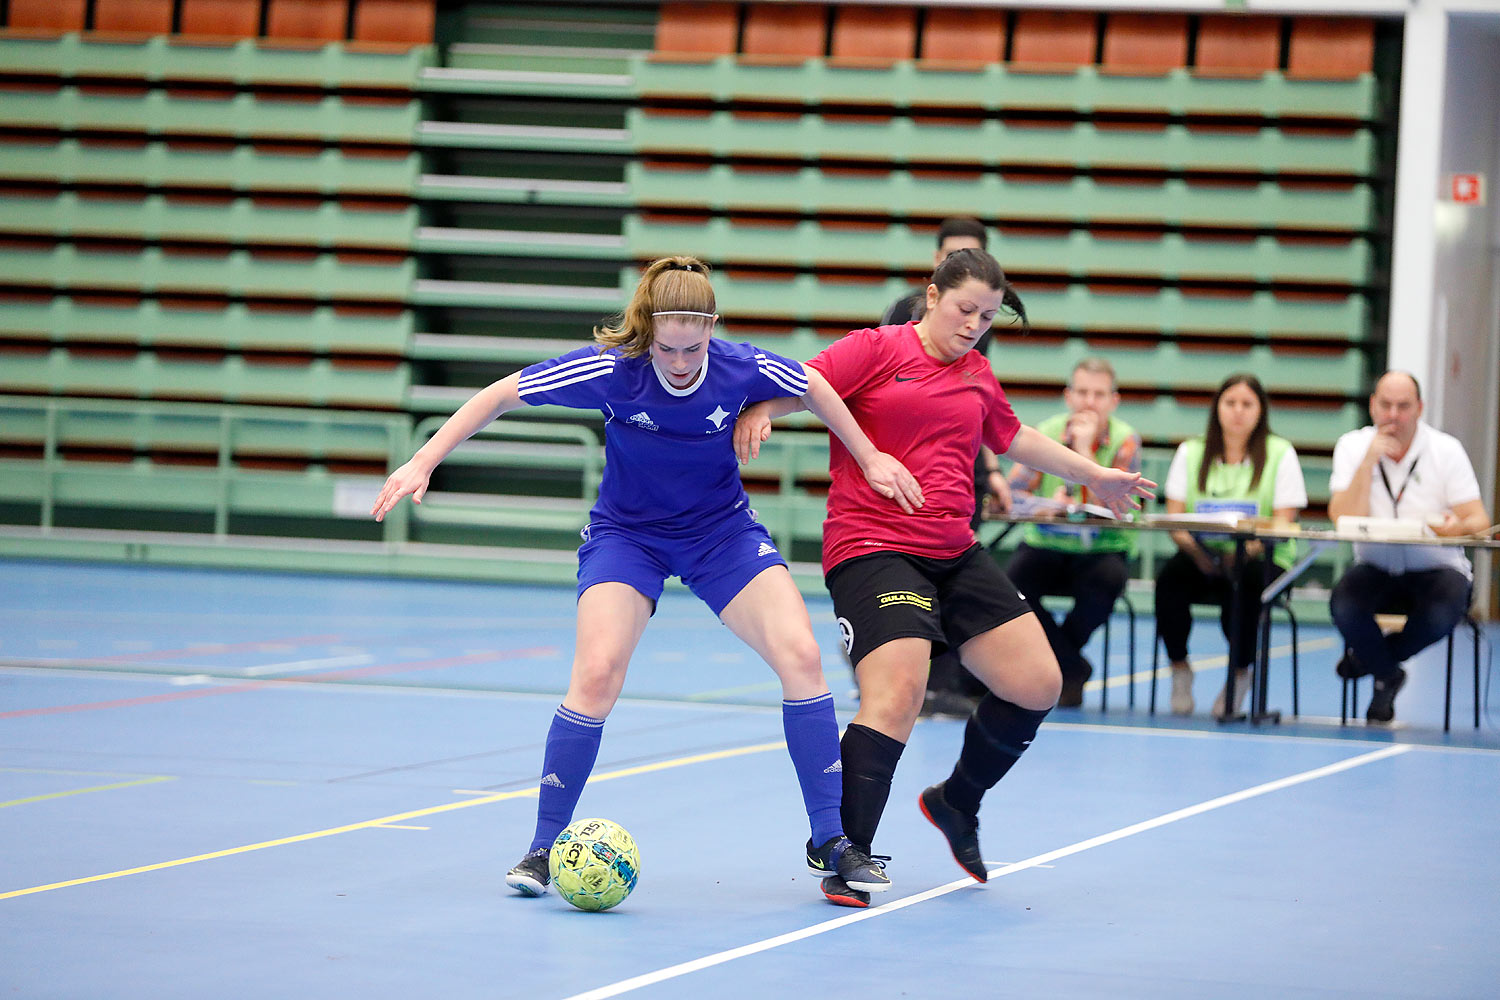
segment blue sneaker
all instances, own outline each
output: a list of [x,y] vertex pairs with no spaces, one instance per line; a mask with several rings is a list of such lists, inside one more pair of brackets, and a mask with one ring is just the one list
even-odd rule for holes
[[840,835],[815,848],[810,839],[805,847],[809,873],[825,878],[837,875],[845,882],[848,888],[865,892],[877,892],[889,890],[890,881],[884,870],[885,858],[872,856],[852,843],[846,836]]

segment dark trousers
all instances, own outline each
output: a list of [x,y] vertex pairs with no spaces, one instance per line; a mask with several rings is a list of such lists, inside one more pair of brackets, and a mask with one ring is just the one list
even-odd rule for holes
[[[1221,627],[1227,639],[1231,636],[1233,582],[1227,572],[1205,575],[1191,557],[1179,551],[1165,563],[1156,580],[1155,609],[1158,630],[1170,661],[1184,661],[1188,654],[1188,639],[1192,625],[1191,608],[1192,604],[1219,604]],[[1281,575],[1284,570],[1272,564],[1270,577],[1265,576],[1265,561],[1260,558],[1247,559],[1241,575],[1240,600],[1240,628],[1237,642],[1231,640],[1231,648],[1237,650],[1237,662],[1230,666],[1237,669],[1251,666],[1256,658],[1261,592],[1266,583]]]
[[[1471,581],[1460,572],[1449,567],[1394,575],[1367,563],[1356,563],[1337,581],[1330,598],[1331,615],[1344,640],[1362,667],[1381,680],[1393,677],[1402,662],[1449,634],[1463,619],[1470,602]],[[1378,613],[1400,613],[1408,616],[1404,629],[1383,637],[1374,616]]]
[[[1023,543],[1015,551],[1005,569],[1006,574],[1021,592],[1041,623],[1056,656],[1065,682],[1084,683],[1093,670],[1081,653],[1091,635],[1108,617],[1127,583],[1128,570],[1124,554],[1117,552],[1092,552],[1076,553],[1033,547]],[[1060,623],[1041,605],[1043,595],[1071,596],[1074,604]]]

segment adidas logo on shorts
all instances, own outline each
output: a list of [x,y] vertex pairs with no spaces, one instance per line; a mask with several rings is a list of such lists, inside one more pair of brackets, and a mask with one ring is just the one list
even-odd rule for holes
[[757,552],[757,557],[777,554],[777,549],[771,544],[767,542],[762,542]]
[[836,760],[829,766],[822,771],[826,774],[841,773],[844,771],[843,770],[841,758]]
[[549,786],[559,788],[565,788],[565,785],[555,773],[549,773],[539,782],[543,786]]

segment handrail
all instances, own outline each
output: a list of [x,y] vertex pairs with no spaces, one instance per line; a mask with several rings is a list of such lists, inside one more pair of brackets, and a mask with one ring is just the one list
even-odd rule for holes
[[[233,461],[241,429],[251,423],[262,422],[343,425],[378,428],[385,432],[387,468],[393,468],[404,460],[410,436],[410,417],[404,414],[379,414],[365,412],[141,400],[121,400],[0,395],[0,410],[29,411],[43,415],[43,450],[39,523],[44,532],[54,527],[57,479],[67,461],[60,456],[60,418],[67,413],[100,413],[134,417],[191,417],[214,422],[216,496],[213,514],[214,536],[220,539],[228,535],[232,480],[236,474]],[[406,539],[405,522],[387,520],[382,534],[385,541],[394,542]]]

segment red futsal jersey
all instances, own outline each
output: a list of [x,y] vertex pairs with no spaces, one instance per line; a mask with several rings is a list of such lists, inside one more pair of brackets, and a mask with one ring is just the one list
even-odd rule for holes
[[841,440],[830,434],[832,482],[823,534],[823,566],[825,573],[846,559],[888,549],[938,559],[958,556],[975,542],[970,522],[974,506],[974,464],[981,443],[1000,454],[1008,450],[1021,425],[984,356],[975,350],[946,365],[927,354],[912,323],[851,332],[807,363],[829,382],[877,448],[899,459],[917,479],[926,500],[923,507],[908,516],[891,500],[874,492]]

